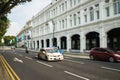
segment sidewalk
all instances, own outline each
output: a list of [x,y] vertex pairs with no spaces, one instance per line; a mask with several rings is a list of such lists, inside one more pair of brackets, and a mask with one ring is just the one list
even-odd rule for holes
[[63,55],[70,57],[80,58],[89,59],[89,54],[87,53],[75,53],[71,52],[73,53],[69,52],[71,53],[64,53]]

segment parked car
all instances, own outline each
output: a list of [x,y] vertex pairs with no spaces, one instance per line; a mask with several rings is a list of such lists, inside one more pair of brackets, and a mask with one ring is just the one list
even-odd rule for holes
[[116,62],[120,62],[120,53],[118,52],[113,51],[107,48],[100,48],[96,47],[98,48],[92,48],[90,52],[90,56],[89,54],[90,58],[90,59],[95,60],[103,60],[113,62],[118,61]]
[[44,59],[48,61],[50,61],[63,60],[64,58],[62,54],[61,54],[57,48],[43,48],[42,50],[41,48],[38,54],[38,58]]

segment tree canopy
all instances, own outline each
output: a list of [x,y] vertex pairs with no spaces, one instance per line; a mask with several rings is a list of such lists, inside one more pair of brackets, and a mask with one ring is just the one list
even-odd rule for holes
[[4,35],[7,31],[8,25],[9,25],[9,21],[7,17],[3,16],[5,17],[1,17],[0,20],[0,42],[1,44],[1,40]]
[[[4,42],[6,46],[15,45],[16,43],[16,37],[14,36],[4,36]],[[9,42],[12,41],[12,43]]]
[[9,19],[7,18],[7,14],[10,13],[11,9],[20,4],[32,1],[33,0],[0,0],[0,42],[1,44],[1,40],[2,38],[6,32],[9,25]]
[[10,12],[12,8],[19,4],[26,3],[26,2],[30,2],[32,0],[0,0],[0,18],[4,16],[6,16],[6,14]]

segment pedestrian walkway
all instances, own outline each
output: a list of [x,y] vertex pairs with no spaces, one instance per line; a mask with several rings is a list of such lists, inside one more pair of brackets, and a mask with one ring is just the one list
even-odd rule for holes
[[73,53],[70,52],[68,53],[64,53],[65,56],[71,57],[80,58],[89,59],[89,54],[87,53],[75,53],[71,52]]

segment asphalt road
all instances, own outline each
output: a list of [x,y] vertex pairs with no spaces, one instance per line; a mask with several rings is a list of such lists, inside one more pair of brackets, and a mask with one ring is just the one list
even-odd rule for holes
[[120,80],[120,63],[113,63],[101,61],[94,61],[87,59],[83,59],[70,57],[64,56],[64,61],[47,62],[47,61],[39,59],[36,58],[37,54],[34,52],[29,52],[29,54],[26,54],[24,50],[21,50],[17,49],[15,50],[8,50],[4,52],[3,51],[3,55],[7,61],[20,78],[22,80]]

